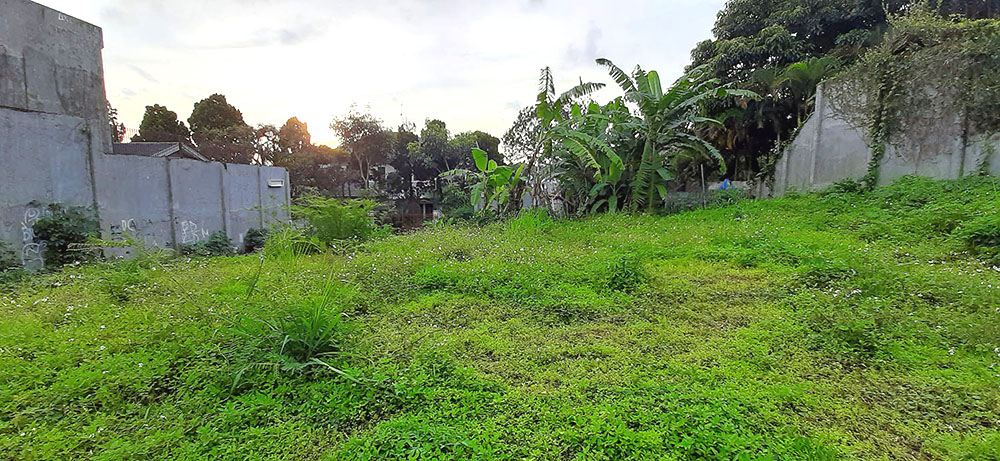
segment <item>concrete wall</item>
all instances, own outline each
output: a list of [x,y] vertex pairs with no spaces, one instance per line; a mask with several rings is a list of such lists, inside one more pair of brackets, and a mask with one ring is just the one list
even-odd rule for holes
[[[954,95],[933,88],[922,91],[921,99],[927,101],[927,106],[906,114],[907,120],[902,129],[889,140],[884,157],[880,162],[878,180],[880,184],[890,183],[905,175],[917,175],[940,179],[955,179],[977,173],[979,166],[990,151],[1000,151],[1000,135],[989,138],[973,133],[964,121],[964,115],[951,110]],[[844,94],[844,88],[832,86],[840,84],[823,83],[817,91],[815,112],[802,127],[777,164],[775,174],[774,195],[782,195],[790,191],[806,191],[822,189],[845,179],[859,180],[866,175],[873,154],[866,130],[850,120],[856,118],[843,113],[828,95]],[[989,161],[988,170],[995,175],[1000,174],[1000,159]]]
[[40,267],[45,243],[35,240],[32,228],[35,221],[47,212],[45,207],[33,204],[63,203],[71,205],[93,205],[95,198],[91,176],[94,155],[111,149],[111,135],[107,127],[101,51],[103,44],[102,32],[99,28],[27,0],[0,0],[0,166],[0,238],[12,243],[21,255],[23,264],[30,268]]
[[[183,245],[193,245],[208,238],[213,232],[224,231],[236,247],[241,247],[246,233],[250,228],[260,228],[289,220],[287,199],[271,200],[261,195],[262,187],[267,188],[267,173],[285,175],[285,169],[234,164],[208,163],[186,159],[153,158],[122,155],[101,155],[96,177],[102,232],[105,239],[122,238],[126,234],[150,247],[177,248]],[[273,195],[285,197],[289,189],[286,181],[282,187],[274,189]],[[270,206],[274,212],[272,220],[264,219],[262,209]]]
[[[13,244],[28,269],[43,267],[45,243],[35,238],[32,225],[47,212],[45,205],[52,203],[93,207],[97,211],[104,239],[122,238],[126,233],[149,246],[170,247],[196,243],[215,231],[224,230],[238,246],[248,229],[288,220],[289,187],[287,172],[281,168],[199,162],[193,160],[107,155],[112,149],[106,110],[102,55],[102,29],[27,0],[0,0],[0,189],[0,238]],[[268,187],[269,180],[281,179],[277,187]]]

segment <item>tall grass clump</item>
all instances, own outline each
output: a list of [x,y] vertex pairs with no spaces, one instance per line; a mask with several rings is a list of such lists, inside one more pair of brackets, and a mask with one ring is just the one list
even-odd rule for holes
[[[314,368],[328,370],[351,380],[356,380],[333,365],[342,356],[352,325],[344,320],[344,311],[336,302],[337,288],[332,280],[332,276],[328,276],[321,293],[285,308],[276,308],[273,317],[242,315],[232,324],[232,330],[248,342],[251,354],[247,364],[238,371],[233,383],[233,390],[237,388],[243,375],[251,370],[270,370],[277,374],[283,372],[302,373]],[[252,296],[263,268],[263,255],[261,264],[251,282],[247,297]]]

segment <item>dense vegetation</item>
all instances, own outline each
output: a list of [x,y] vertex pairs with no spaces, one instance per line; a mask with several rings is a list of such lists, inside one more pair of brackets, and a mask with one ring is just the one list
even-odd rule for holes
[[149,254],[132,261],[77,267],[6,286],[0,296],[0,454],[17,459],[89,458],[102,459],[158,458],[409,459],[439,457],[581,459],[834,459],[838,457],[996,459],[1000,449],[1000,311],[998,180],[978,177],[946,183],[912,178],[866,193],[846,183],[826,193],[750,202],[665,217],[604,215],[577,221],[552,221],[539,212],[480,228],[445,226],[369,242],[349,251],[304,254],[295,236],[274,235],[259,255],[184,260]]

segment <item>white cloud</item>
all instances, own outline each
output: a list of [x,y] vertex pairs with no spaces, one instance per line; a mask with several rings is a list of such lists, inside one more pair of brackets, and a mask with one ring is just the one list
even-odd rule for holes
[[[592,60],[605,56],[627,69],[640,62],[647,69],[658,69],[667,80],[680,76],[694,44],[709,37],[712,23],[725,0],[514,0],[380,0],[362,1],[286,0],[176,0],[170,3],[151,0],[42,0],[44,4],[104,28],[107,95],[128,126],[137,127],[146,104],[161,103],[187,118],[195,101],[217,92],[225,94],[250,123],[279,123],[294,115],[307,122],[316,142],[337,143],[327,126],[334,116],[344,114],[353,103],[370,109],[392,127],[405,118],[420,125],[428,117],[446,121],[453,132],[481,129],[500,137],[516,117],[518,108],[531,104],[537,91],[538,70],[551,65],[559,88],[568,88],[580,79],[612,83]],[[616,92],[608,88],[603,95],[610,98]]]

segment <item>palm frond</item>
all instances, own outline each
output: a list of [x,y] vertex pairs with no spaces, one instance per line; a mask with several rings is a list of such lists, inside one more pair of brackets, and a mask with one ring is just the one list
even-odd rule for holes
[[595,61],[599,65],[607,68],[609,74],[612,78],[620,87],[626,93],[631,92],[636,90],[636,86],[632,78],[611,61],[605,58],[600,58]]

